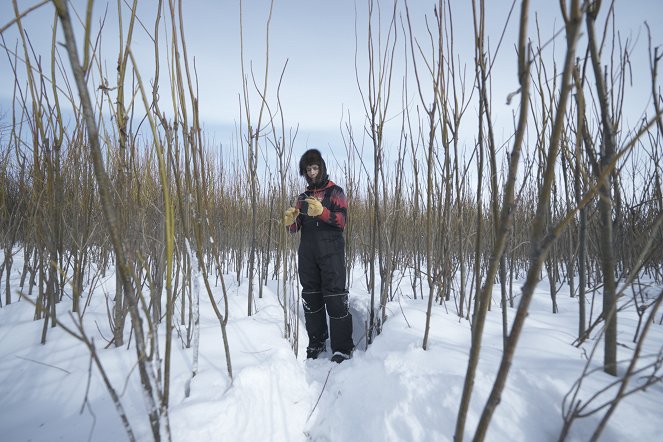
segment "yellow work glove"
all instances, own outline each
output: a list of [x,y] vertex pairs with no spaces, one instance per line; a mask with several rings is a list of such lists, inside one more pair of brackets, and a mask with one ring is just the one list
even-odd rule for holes
[[321,215],[323,211],[323,207],[320,201],[313,197],[309,197],[304,200],[307,204],[307,208],[306,212],[308,216],[313,217]]
[[289,226],[294,223],[295,220],[299,214],[299,210],[293,207],[289,207],[291,208],[286,209],[284,216],[284,224],[285,226]]

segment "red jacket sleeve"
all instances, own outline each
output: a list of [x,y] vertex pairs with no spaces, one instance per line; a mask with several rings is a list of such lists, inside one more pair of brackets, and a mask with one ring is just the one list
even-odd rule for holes
[[329,202],[329,207],[323,205],[323,211],[319,218],[322,221],[326,223],[339,228],[342,230],[345,228],[347,213],[347,200],[343,191],[340,187],[336,186],[330,191]]

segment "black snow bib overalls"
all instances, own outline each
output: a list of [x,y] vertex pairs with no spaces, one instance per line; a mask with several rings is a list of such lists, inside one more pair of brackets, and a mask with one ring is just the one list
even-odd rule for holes
[[329,315],[329,332],[332,352],[340,351],[348,354],[353,350],[352,331],[352,318],[349,311],[344,247],[343,228],[345,220],[345,206],[342,210],[343,221],[341,226],[335,220],[335,215],[329,216],[330,211],[335,214],[335,196],[344,191],[331,182],[321,189],[310,189],[300,196],[297,207],[303,210],[302,201],[306,198],[312,196],[318,199],[328,211],[319,217],[309,217],[304,212],[301,216],[301,238],[298,254],[298,269],[301,286],[306,328],[309,338],[309,347],[324,343],[328,336],[327,315]]

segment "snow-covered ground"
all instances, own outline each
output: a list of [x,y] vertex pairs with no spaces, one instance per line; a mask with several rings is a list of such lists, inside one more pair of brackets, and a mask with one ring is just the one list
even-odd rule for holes
[[[226,277],[231,302],[228,329],[234,379],[228,378],[220,326],[205,295],[201,293],[200,359],[198,373],[190,383],[190,396],[184,394],[191,375],[193,351],[174,344],[171,373],[170,422],[172,441],[452,441],[470,349],[470,328],[467,320],[459,320],[452,305],[434,306],[428,350],[422,350],[427,300],[413,299],[402,284],[398,300],[387,305],[388,319],[374,343],[366,349],[361,323],[365,320],[368,296],[359,276],[350,289],[355,321],[355,340],[360,344],[352,359],[339,365],[329,362],[328,356],[311,362],[304,359],[306,336],[300,336],[298,358],[283,337],[283,312],[276,298],[277,281],[269,281],[262,299],[256,299],[257,312],[249,317],[246,313],[247,281],[237,286],[234,275]],[[33,321],[34,307],[14,295],[14,303],[0,308],[0,441],[116,441],[128,439],[117,412],[85,346],[58,328],[48,329],[47,345],[39,344],[44,321]],[[577,328],[577,300],[569,297],[567,287],[558,296],[559,314],[552,314],[545,280],[535,295],[502,399],[492,420],[486,439],[490,441],[558,441],[562,423],[563,399],[581,375],[596,339],[579,348],[572,346]],[[104,293],[114,294],[115,277],[109,273],[96,290],[84,317],[86,333],[94,337],[97,351],[139,440],[152,440],[135,362],[135,351],[127,333],[131,348],[105,348],[109,332]],[[658,441],[663,433],[663,382],[623,399],[602,435],[601,441]],[[496,303],[488,315],[482,351],[464,437],[471,440],[502,355],[501,313]],[[579,397],[586,404],[596,392],[616,379],[601,372],[602,346],[600,342],[588,368],[597,370],[583,381]],[[619,314],[619,361],[630,361],[637,316],[632,308]],[[574,422],[568,441],[588,441],[606,409]],[[660,354],[663,343],[663,330],[658,313],[642,355]],[[22,253],[16,254],[11,283],[17,289]],[[70,299],[60,305],[59,318],[69,324]],[[615,396],[615,388],[592,400],[595,408]],[[620,365],[620,373],[625,372],[626,362]],[[640,376],[630,386],[644,381]],[[216,287],[217,300],[222,290]]]

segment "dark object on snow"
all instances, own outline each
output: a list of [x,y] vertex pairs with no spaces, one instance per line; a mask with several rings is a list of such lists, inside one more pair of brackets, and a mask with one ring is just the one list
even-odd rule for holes
[[331,361],[339,364],[351,358],[351,354],[347,354],[347,353],[336,351],[331,358]]
[[310,344],[306,351],[307,353],[307,359],[317,359],[321,353],[325,352],[326,350],[326,345],[324,341],[322,343],[318,343],[312,346]]

